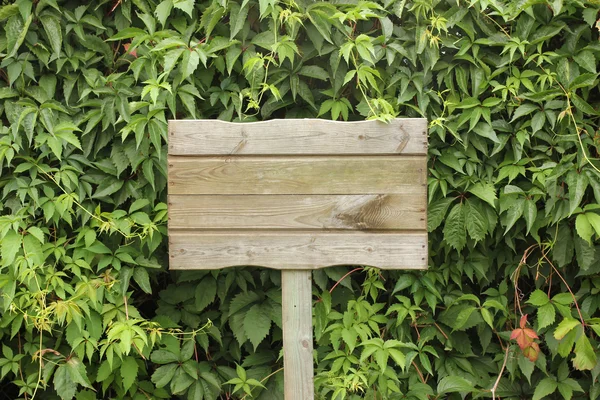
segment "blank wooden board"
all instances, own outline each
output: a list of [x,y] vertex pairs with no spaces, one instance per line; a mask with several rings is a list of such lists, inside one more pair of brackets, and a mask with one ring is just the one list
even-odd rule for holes
[[379,230],[426,229],[425,213],[426,205],[425,194],[420,191],[414,193],[388,194],[334,195],[169,195],[170,214],[170,228],[174,230],[182,229],[197,230],[220,229],[245,229],[336,230],[361,230],[370,229]]
[[170,269],[216,269],[225,266],[242,266],[247,265],[260,266],[278,269],[312,269],[330,266],[355,264],[376,266],[387,269],[419,269],[426,268],[427,234],[420,232],[388,232],[382,233],[348,232],[254,231],[218,232],[173,232],[170,236]]
[[171,269],[208,269],[252,265],[282,270],[282,292],[285,400],[313,400],[313,378],[311,269],[337,265],[359,264],[391,269],[423,269],[427,267],[426,193],[426,121],[422,119],[397,119],[388,124],[372,121],[346,123],[311,119],[299,120],[279,120],[243,124],[209,120],[169,122],[168,188],[169,194],[169,253]]
[[205,121],[189,120],[169,121],[169,143],[168,152],[172,155],[244,155],[339,154],[426,154],[427,144],[427,124],[425,119],[417,118],[395,119],[388,124],[371,121],[343,122],[314,119],[288,119],[236,124],[217,120]]
[[427,267],[426,206],[427,202],[426,123],[425,119],[397,119],[388,124],[372,121],[346,123],[311,119],[297,120],[292,119],[250,123],[230,123],[212,120],[170,121],[168,167],[170,269],[208,269],[250,265],[281,269],[311,269],[343,264],[358,264],[390,269],[422,269]]

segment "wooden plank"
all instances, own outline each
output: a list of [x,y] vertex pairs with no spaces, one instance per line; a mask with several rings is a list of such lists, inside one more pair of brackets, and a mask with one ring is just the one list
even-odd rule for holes
[[381,230],[426,229],[426,194],[423,188],[422,193],[363,195],[183,195],[169,195],[169,229],[351,229],[362,230],[377,229]]
[[295,119],[275,120],[247,123],[232,123],[215,120],[169,120],[169,155],[213,155],[244,154],[248,155],[307,154],[426,154],[427,144],[427,120],[420,118],[393,119],[389,124],[376,121],[340,122],[315,119]]
[[426,184],[426,156],[362,156],[266,157],[240,157],[224,158],[202,157],[177,157],[169,156],[169,194],[369,194],[392,193],[422,193]]
[[368,265],[386,269],[427,269],[427,232],[368,232],[351,231],[321,232],[309,231],[305,232],[293,231],[229,231],[195,232],[170,230],[169,240],[170,258],[170,269],[213,269],[234,266],[252,265],[280,269],[320,268],[335,265]]
[[284,386],[285,400],[310,400],[314,399],[313,366],[312,308],[312,282],[310,270],[288,270],[282,272],[282,314],[284,361]]

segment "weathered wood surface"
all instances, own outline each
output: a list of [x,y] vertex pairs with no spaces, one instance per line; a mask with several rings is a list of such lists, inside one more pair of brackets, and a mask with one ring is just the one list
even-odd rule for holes
[[284,384],[285,400],[310,400],[314,399],[313,366],[312,310],[312,282],[310,270],[283,270],[282,275],[282,314],[284,361]]
[[250,157],[217,158],[211,157],[176,157],[170,156],[168,161],[169,165],[169,194],[176,194],[359,194],[424,193],[426,189],[426,156],[329,156],[295,157]]
[[290,119],[236,124],[215,120],[169,120],[169,155],[228,155],[328,154],[426,154],[427,144],[427,123],[425,119],[417,118],[395,119],[388,124],[375,121],[341,122],[313,119]]
[[421,189],[420,193],[373,195],[197,195],[169,195],[169,229],[336,229],[361,230],[372,229],[381,230],[426,229],[426,195]]
[[423,269],[427,267],[427,235],[425,231],[405,232],[365,232],[349,231],[343,232],[305,231],[228,231],[194,232],[171,230],[169,235],[170,269],[213,269],[231,266],[244,266],[249,265],[280,269],[313,269],[336,265],[367,265],[387,269]]

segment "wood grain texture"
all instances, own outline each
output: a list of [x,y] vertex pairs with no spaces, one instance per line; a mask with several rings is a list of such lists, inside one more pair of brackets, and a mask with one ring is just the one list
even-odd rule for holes
[[349,195],[169,195],[169,229],[297,229],[398,230],[407,229],[412,230],[426,230],[426,195],[423,189],[421,193],[407,194]]
[[170,230],[169,238],[170,262],[170,269],[213,269],[226,267],[251,265],[279,269],[313,269],[336,265],[367,265],[387,269],[425,269],[427,265],[427,232],[361,232],[357,231],[339,232],[264,231],[234,232],[228,231],[194,232]]
[[310,400],[314,399],[313,366],[312,308],[312,279],[310,270],[288,270],[282,272],[282,314],[284,361],[284,386],[285,400]]
[[394,119],[388,124],[377,121],[341,122],[313,119],[291,119],[246,123],[232,123],[215,120],[169,120],[169,155],[233,155],[322,154],[426,154],[427,144],[427,120],[420,118]]
[[325,156],[303,157],[238,157],[226,158],[204,157],[176,157],[170,156],[168,162],[169,166],[168,187],[170,194],[339,194],[424,193],[426,182],[426,156]]

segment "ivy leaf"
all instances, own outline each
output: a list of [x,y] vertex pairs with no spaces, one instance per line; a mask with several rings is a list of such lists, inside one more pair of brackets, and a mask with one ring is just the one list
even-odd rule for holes
[[156,369],[156,371],[152,374],[151,381],[155,384],[157,388],[161,388],[167,385],[172,379],[175,373],[178,368],[177,364],[172,363],[160,367]]
[[191,19],[193,11],[195,3],[195,0],[173,0],[173,7],[181,10],[185,12]]
[[154,14],[163,27],[165,26],[166,21],[170,14],[173,6],[173,1],[171,0],[163,0],[163,1],[159,3],[155,10]]
[[147,271],[144,267],[137,267],[133,269],[133,276],[134,280],[142,290],[146,293],[151,294],[152,292],[152,288],[150,282],[149,275]]
[[189,375],[182,367],[178,367],[171,381],[170,386],[171,391],[173,394],[177,394],[181,393],[187,389],[194,382],[194,378]]
[[518,107],[513,114],[512,118],[510,122],[512,122],[518,118],[525,116],[532,113],[533,111],[538,110],[539,110],[539,106],[535,104],[531,103],[525,103]]
[[597,63],[594,55],[592,51],[588,50],[583,50],[574,56],[573,58],[578,65],[583,68],[590,72],[595,74],[596,72]]
[[474,387],[472,383],[464,378],[457,376],[447,376],[442,378],[438,384],[437,387],[438,396],[444,394],[449,393],[462,392],[464,393],[473,391]]
[[466,227],[470,237],[477,242],[484,239],[488,230],[487,218],[474,201],[468,201],[468,199],[465,203],[466,211]]
[[571,230],[567,224],[563,223],[558,226],[558,233],[556,238],[555,243],[552,249],[552,256],[553,260],[557,263],[557,266],[561,268],[571,262],[572,258],[573,258],[574,246],[571,233]]
[[121,375],[123,384],[123,388],[126,392],[132,386],[136,379],[138,374],[138,370],[139,366],[135,359],[131,356],[126,356],[123,360],[120,370]]
[[592,370],[596,365],[597,361],[597,357],[593,348],[588,338],[583,332],[576,341],[575,348],[575,357],[573,360],[573,365],[575,369],[582,370]]
[[54,58],[58,58],[60,55],[62,47],[62,32],[60,23],[59,19],[49,14],[46,14],[39,17],[39,18],[50,41],[51,46],[54,53]]
[[554,332],[554,338],[558,340],[560,340],[564,338],[567,333],[568,333],[574,328],[579,325],[580,325],[580,321],[577,320],[572,318],[564,318],[558,326]]
[[18,233],[11,229],[7,233],[2,239],[0,248],[1,252],[1,259],[2,265],[8,265],[12,264],[18,252],[21,248],[22,240],[22,236],[18,234]]
[[459,251],[466,245],[466,226],[464,205],[461,203],[457,203],[452,209],[448,215],[444,228],[444,238],[449,245]]
[[595,252],[595,246],[589,244],[579,237],[575,237],[574,240],[575,250],[577,262],[581,269],[586,270],[590,268],[594,262],[596,257]]
[[168,350],[159,349],[152,352],[151,357],[151,362],[159,364],[166,364],[173,363],[179,361],[179,356]]
[[254,347],[255,352],[258,346],[267,335],[269,332],[271,325],[271,319],[268,312],[266,312],[261,304],[256,304],[249,309],[244,318],[244,330],[246,335]]
[[204,390],[200,380],[199,380],[194,383],[194,384],[190,386],[188,393],[187,399],[190,400],[203,400],[204,398]]
[[570,171],[566,179],[567,184],[569,188],[569,215],[571,215],[579,205],[585,193],[585,191],[589,184],[589,180],[586,174],[574,171]]
[[30,14],[24,23],[20,16],[16,15],[9,19],[5,29],[6,30],[7,48],[9,51],[5,58],[10,58],[14,56],[17,52],[24,40],[28,31],[29,26],[33,19],[33,14]]
[[183,54],[181,65],[182,77],[181,79],[184,80],[188,77],[195,72],[198,67],[200,60],[200,54],[196,51],[191,51],[185,50]]
[[537,217],[537,209],[536,205],[534,201],[530,199],[526,199],[524,206],[524,210],[523,214],[526,222],[527,228],[526,234],[527,233],[528,235]]
[[195,299],[196,311],[198,312],[203,310],[210,304],[215,300],[217,287],[217,283],[212,276],[208,276],[201,281],[201,282],[197,284],[195,294]]
[[247,20],[248,12],[250,7],[248,4],[244,4],[241,8],[236,2],[231,2],[230,5],[231,10],[230,17],[230,41],[240,32],[244,25]]
[[62,400],[71,400],[75,395],[77,385],[74,381],[71,376],[69,367],[65,364],[58,366],[55,372],[53,381],[55,390]]
[[530,360],[522,354],[519,354],[517,358],[517,363],[524,376],[525,376],[528,382],[531,383],[531,376],[535,367],[535,363]]
[[325,69],[316,65],[307,65],[309,66],[304,66],[297,72],[301,75],[320,80],[325,81],[329,80],[329,75]]
[[434,231],[444,220],[446,216],[447,210],[454,200],[453,198],[443,198],[433,203],[433,204],[428,207],[427,212],[427,228],[428,232]]
[[539,308],[537,312],[538,330],[540,330],[554,323],[555,319],[555,308],[551,303],[543,305]]
[[468,191],[489,204],[494,208],[496,208],[495,202],[497,199],[496,192],[493,184],[487,183],[478,182],[470,187]]
[[558,386],[556,381],[552,378],[548,377],[539,382],[536,386],[532,400],[539,400],[555,392]]
[[524,210],[525,198],[518,198],[507,211],[507,215],[506,228],[504,234],[506,235],[511,228],[522,215]]
[[592,226],[589,222],[587,217],[585,213],[582,213],[577,216],[575,225],[577,234],[591,246],[592,245],[591,238],[594,232]]

